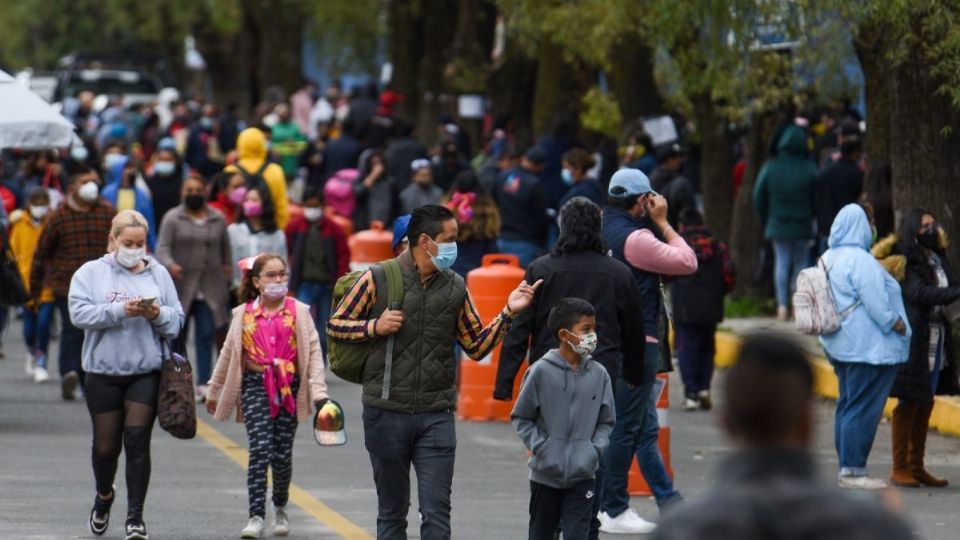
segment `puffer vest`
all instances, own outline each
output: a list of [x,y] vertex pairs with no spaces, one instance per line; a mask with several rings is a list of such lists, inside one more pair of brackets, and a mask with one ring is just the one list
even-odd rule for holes
[[641,221],[634,219],[626,210],[608,205],[603,211],[602,233],[604,241],[609,248],[612,256],[629,267],[640,290],[643,304],[644,327],[648,336],[656,337],[659,327],[661,306],[660,275],[635,268],[626,261],[624,250],[626,241],[630,234],[639,229],[650,228]]
[[443,270],[429,280],[425,287],[421,285],[419,274],[413,266],[411,256],[406,252],[399,257],[405,290],[402,306],[405,321],[395,338],[389,399],[382,399],[387,337],[375,337],[364,369],[362,404],[366,406],[407,413],[431,412],[455,408],[456,402],[455,374],[456,370],[455,345],[457,341],[457,322],[466,298],[466,288],[464,279],[451,270]]

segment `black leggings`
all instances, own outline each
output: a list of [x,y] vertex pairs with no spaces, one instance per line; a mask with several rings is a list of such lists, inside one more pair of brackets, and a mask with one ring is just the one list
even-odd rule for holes
[[151,473],[150,448],[151,433],[155,418],[160,375],[158,371],[145,374],[126,376],[113,376],[87,373],[84,393],[93,424],[93,438],[92,461],[97,493],[104,495],[112,493],[121,447],[126,450],[126,481],[128,496],[128,518],[142,518],[143,507]]

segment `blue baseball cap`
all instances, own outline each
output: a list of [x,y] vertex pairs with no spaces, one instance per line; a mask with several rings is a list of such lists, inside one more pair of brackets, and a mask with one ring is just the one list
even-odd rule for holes
[[642,195],[649,193],[656,194],[656,192],[652,189],[649,178],[642,171],[632,168],[623,168],[614,173],[609,184],[608,195],[618,198],[625,198]]
[[393,224],[393,230],[392,249],[396,250],[399,244],[405,240],[407,235],[408,227],[411,217],[410,215],[403,215],[396,219]]

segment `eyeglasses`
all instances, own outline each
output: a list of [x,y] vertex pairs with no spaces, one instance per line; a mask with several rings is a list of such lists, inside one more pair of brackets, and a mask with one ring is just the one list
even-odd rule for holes
[[268,279],[284,279],[289,277],[289,271],[279,271],[277,272],[267,272],[260,275],[261,279],[265,278]]

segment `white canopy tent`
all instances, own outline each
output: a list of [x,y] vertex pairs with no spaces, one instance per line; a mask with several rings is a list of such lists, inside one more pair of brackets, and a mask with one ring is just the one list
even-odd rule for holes
[[17,82],[15,78],[0,70],[0,150],[8,148],[31,149],[64,148],[70,146],[73,139],[74,125],[56,111],[46,102],[28,88]]

